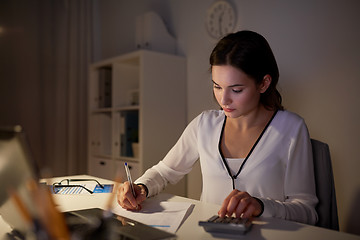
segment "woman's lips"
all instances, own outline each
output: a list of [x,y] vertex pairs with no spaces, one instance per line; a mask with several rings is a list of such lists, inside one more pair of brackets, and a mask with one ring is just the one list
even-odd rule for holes
[[228,108],[224,108],[222,109],[226,112],[231,112],[235,110],[235,109]]

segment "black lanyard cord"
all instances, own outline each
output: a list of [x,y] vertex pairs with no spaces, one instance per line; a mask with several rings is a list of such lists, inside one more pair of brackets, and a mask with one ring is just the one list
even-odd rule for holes
[[242,170],[246,162],[255,148],[265,132],[268,127],[272,121],[275,116],[277,112],[276,110],[275,112],[265,127],[256,141],[247,155],[240,167],[237,173],[238,174],[232,175],[231,172],[230,168],[227,163],[221,149],[221,143],[223,136],[225,125],[227,119],[226,115],[225,117],[221,132],[220,139],[218,144],[218,148],[224,164],[226,168],[228,173],[232,180],[233,190],[236,189],[235,184],[235,180],[238,176]]
[[231,177],[232,179],[233,191],[235,188],[235,182],[236,176],[233,176]]

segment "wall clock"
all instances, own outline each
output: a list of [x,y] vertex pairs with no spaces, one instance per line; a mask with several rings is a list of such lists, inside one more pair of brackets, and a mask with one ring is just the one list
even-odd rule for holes
[[236,24],[236,12],[234,6],[229,2],[225,0],[217,0],[207,9],[206,16],[206,29],[209,35],[210,36],[215,39],[218,39],[229,33],[233,32]]

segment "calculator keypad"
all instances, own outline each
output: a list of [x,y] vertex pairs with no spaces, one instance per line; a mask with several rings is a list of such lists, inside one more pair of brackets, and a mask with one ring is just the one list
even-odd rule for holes
[[245,219],[232,217],[226,217],[222,218],[216,215],[215,215],[211,217],[206,221],[199,221],[199,225],[203,227],[205,231],[212,233],[237,234],[243,234],[250,230],[252,223],[249,219]]

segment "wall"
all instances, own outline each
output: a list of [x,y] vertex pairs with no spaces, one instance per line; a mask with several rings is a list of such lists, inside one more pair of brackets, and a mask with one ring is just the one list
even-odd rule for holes
[[39,86],[40,82],[38,50],[38,33],[39,29],[37,24],[38,4],[37,0],[31,2],[19,0],[13,1],[0,1],[0,125],[11,125],[18,124],[22,125],[25,130],[36,159],[42,161],[41,146],[41,128],[42,124],[40,116],[41,112],[41,98]]
[[[280,89],[285,107],[303,116],[308,125],[312,137],[329,143],[334,171],[341,229],[344,231],[355,232],[348,220],[354,216],[353,211],[359,216],[359,210],[353,209],[352,205],[359,204],[360,178],[356,177],[360,168],[360,149],[359,145],[360,127],[360,111],[358,106],[357,91],[360,87],[360,53],[360,32],[358,27],[360,2],[355,0],[341,1],[337,0],[294,1],[278,0],[273,1],[256,0],[252,1],[232,1],[236,6],[238,14],[238,29],[249,29],[257,31],[267,38],[277,58],[281,73],[280,82]],[[134,50],[134,22],[136,16],[150,10],[158,13],[165,21],[169,30],[177,39],[178,46],[177,54],[187,56],[188,121],[203,110],[214,107],[211,91],[210,76],[208,72],[208,55],[216,42],[207,36],[204,26],[205,11],[213,0],[173,0],[171,1],[146,1],[134,3],[127,1],[98,1],[101,38],[95,48],[100,59]],[[200,186],[193,183],[202,182],[198,166],[188,177],[188,191],[190,197],[199,197]]]
[[[75,41],[76,37],[84,34],[88,28],[75,29],[79,26],[86,26],[86,19],[87,4],[92,5],[92,1],[72,1],[64,0],[60,1],[38,0],[29,1],[23,0],[1,0],[0,5],[0,126],[20,124],[24,127],[35,159],[42,170],[46,170],[46,175],[60,176],[60,175],[86,172],[86,141],[77,140],[80,138],[86,139],[86,107],[87,101],[86,76],[88,63],[85,48],[91,37],[84,37],[87,41]],[[80,159],[75,162],[71,159]],[[79,130],[83,134],[77,134]]]

